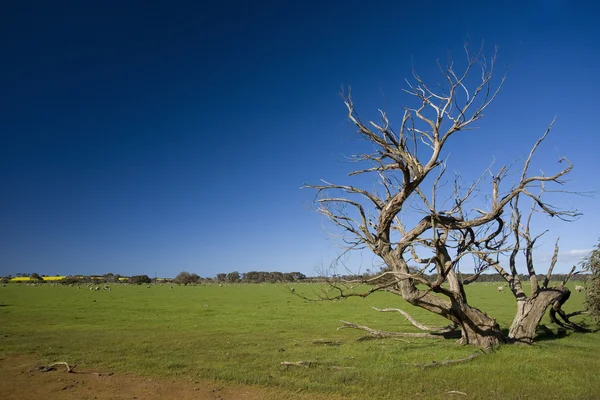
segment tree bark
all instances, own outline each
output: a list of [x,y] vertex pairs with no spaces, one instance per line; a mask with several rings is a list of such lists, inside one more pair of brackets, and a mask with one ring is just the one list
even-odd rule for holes
[[461,345],[471,344],[483,349],[488,349],[498,345],[504,341],[503,334],[497,321],[480,310],[465,303],[459,306],[453,306],[452,313],[452,319],[461,329],[461,337],[458,342]]
[[457,343],[465,345],[470,344],[484,349],[488,349],[500,344],[504,341],[503,334],[497,321],[480,310],[469,305],[464,296],[464,292],[460,293],[445,291],[444,295],[448,296],[449,300],[445,300],[431,293],[417,290],[410,282],[404,281],[399,283],[402,293],[403,298],[411,304],[425,309],[441,316],[456,324],[461,330],[461,337]]
[[533,343],[536,333],[537,328],[540,322],[549,306],[556,302],[568,289],[564,287],[542,289],[529,298],[525,298],[517,299],[517,310],[509,331],[508,337],[510,342],[528,344]]

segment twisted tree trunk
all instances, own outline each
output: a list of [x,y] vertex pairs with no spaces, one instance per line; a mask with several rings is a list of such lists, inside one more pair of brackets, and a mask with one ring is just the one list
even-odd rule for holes
[[484,349],[491,348],[503,342],[504,340],[503,334],[496,320],[486,314],[477,308],[465,304],[457,309],[453,309],[453,313],[456,313],[458,317],[455,321],[461,329],[461,337],[458,344],[471,344]]
[[[435,291],[442,291],[447,296],[449,300],[443,299],[429,292],[420,291],[413,286],[412,282],[404,281],[399,284],[404,299],[411,304],[425,309],[449,320],[458,326],[461,330],[461,336],[457,343],[466,345],[470,344],[484,349],[488,349],[502,343],[504,340],[503,334],[496,320],[475,307],[470,306],[466,300],[466,296],[461,287],[456,291],[439,288]],[[450,279],[451,283],[455,279]]]
[[528,344],[533,343],[536,333],[537,328],[547,309],[565,295],[571,292],[565,287],[552,288],[542,289],[529,298],[523,297],[517,299],[517,310],[509,331],[508,337],[510,342]]

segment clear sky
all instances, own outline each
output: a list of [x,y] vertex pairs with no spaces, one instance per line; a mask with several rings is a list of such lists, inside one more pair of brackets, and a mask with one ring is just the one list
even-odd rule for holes
[[[400,106],[410,100],[401,93],[413,65],[424,76],[435,77],[436,59],[462,58],[461,47],[466,40],[500,48],[498,68],[511,67],[506,85],[478,130],[456,137],[449,168],[466,172],[483,168],[495,157],[499,166],[525,154],[556,114],[559,119],[536,161],[551,173],[559,156],[571,158],[575,167],[567,190],[598,191],[599,157],[600,27],[594,2],[561,0],[511,1],[318,2],[264,1],[59,1],[9,1],[0,12],[0,134],[2,142],[0,149],[0,275],[30,272],[53,275],[118,273],[174,276],[183,269],[206,277],[235,270],[300,271],[310,275],[320,266],[329,264],[339,248],[325,230],[331,226],[310,207],[314,194],[299,187],[319,180],[340,181],[351,168],[342,156],[365,148],[355,135],[338,94],[342,86],[351,84],[356,105],[364,116],[375,116],[377,108],[385,108],[393,121],[401,117]],[[600,238],[599,194],[595,197],[561,196],[560,205],[578,208],[585,216],[570,224],[545,219],[537,229],[550,229],[546,243],[560,235],[562,255],[557,270],[563,272]],[[551,249],[546,244],[536,255],[540,261],[548,260]],[[367,269],[373,261],[365,256],[354,262]]]

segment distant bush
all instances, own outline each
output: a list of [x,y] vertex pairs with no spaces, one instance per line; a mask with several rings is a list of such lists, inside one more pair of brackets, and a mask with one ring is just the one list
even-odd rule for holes
[[79,284],[83,282],[84,281],[81,277],[71,276],[67,276],[60,281],[60,283],[66,285],[75,284]]
[[241,279],[240,275],[238,271],[235,271],[228,273],[226,278],[228,282],[232,283],[236,283],[240,281]]
[[178,274],[173,281],[174,282],[176,283],[185,285],[197,283],[201,280],[200,276],[194,273],[190,273],[183,271]]
[[129,282],[133,284],[138,284],[138,285],[151,283],[151,280],[149,276],[145,275],[134,275],[136,276],[132,276],[129,278]]
[[586,281],[586,304],[589,312],[596,321],[600,321],[600,241],[589,255],[583,260],[582,265],[590,274]]

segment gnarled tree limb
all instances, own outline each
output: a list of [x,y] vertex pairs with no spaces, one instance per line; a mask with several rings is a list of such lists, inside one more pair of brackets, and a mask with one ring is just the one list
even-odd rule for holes
[[458,331],[443,332],[437,333],[423,333],[401,332],[391,332],[376,330],[366,326],[359,325],[354,323],[341,320],[343,326],[339,327],[338,330],[348,328],[362,330],[368,332],[371,337],[378,338],[415,338],[440,339],[453,338],[460,337],[460,332]]

